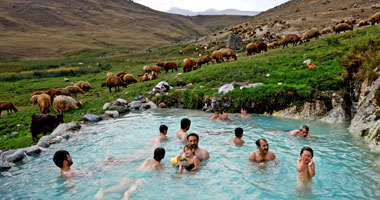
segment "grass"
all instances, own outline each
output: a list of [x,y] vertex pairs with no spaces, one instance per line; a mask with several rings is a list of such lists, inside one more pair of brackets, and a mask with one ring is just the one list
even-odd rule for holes
[[[32,70],[31,75],[21,76],[3,76],[0,80],[0,92],[1,100],[12,101],[20,111],[16,113],[7,115],[5,111],[0,118],[0,149],[10,149],[28,146],[34,143],[29,130],[32,114],[39,113],[39,108],[32,106],[29,100],[32,91],[69,86],[69,83],[62,82],[64,77],[70,78],[70,82],[76,82],[80,80],[89,81],[94,88],[83,95],[78,95],[75,99],[83,102],[83,108],[64,113],[64,122],[79,121],[85,113],[102,114],[102,104],[122,97],[130,102],[138,95],[145,95],[157,103],[164,102],[169,106],[178,106],[183,105],[187,108],[198,109],[203,107],[204,99],[212,97],[219,97],[231,99],[234,105],[229,111],[237,111],[242,104],[254,104],[250,111],[257,113],[270,112],[316,99],[325,91],[339,91],[343,93],[347,91],[346,78],[351,65],[349,58],[354,54],[359,55],[363,58],[362,63],[358,68],[361,73],[352,74],[351,78],[363,80],[367,77],[373,78],[374,74],[368,72],[379,65],[379,52],[380,36],[377,25],[337,35],[329,35],[302,45],[284,49],[280,48],[256,55],[247,57],[244,51],[240,52],[238,61],[204,66],[200,69],[185,74],[169,73],[163,73],[155,80],[131,85],[117,93],[109,93],[107,88],[99,87],[106,80],[106,73],[110,71],[114,72],[123,71],[137,75],[142,74],[142,66],[147,65],[153,65],[157,60],[170,61],[174,58],[177,63],[181,65],[183,58],[194,57],[199,53],[194,51],[196,44],[188,44],[161,48],[151,53],[142,53],[133,55],[113,56],[102,56],[102,51],[91,51],[69,56],[65,59],[57,60],[0,61],[0,73],[14,73],[18,75]],[[261,87],[240,90],[236,89],[224,95],[217,93],[217,88],[232,81],[252,83],[265,83]],[[159,97],[153,97],[148,94],[157,83],[164,80],[177,89]],[[311,70],[302,62],[308,58],[319,68]],[[71,68],[78,69],[66,74],[58,69]],[[183,50],[185,55],[178,55],[179,50]],[[42,73],[37,78],[34,73]],[[100,68],[96,63],[102,63]],[[51,114],[55,113],[51,107]],[[181,67],[178,72],[183,72]],[[105,48],[104,52],[110,52]],[[184,87],[190,83],[193,85]]]

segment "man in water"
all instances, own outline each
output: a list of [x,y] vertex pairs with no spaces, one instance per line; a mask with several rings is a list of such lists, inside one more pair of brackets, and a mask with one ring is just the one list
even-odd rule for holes
[[223,110],[221,114],[219,119],[223,121],[229,121],[230,119],[228,115],[228,112],[225,110]]
[[160,133],[156,136],[156,140],[160,142],[165,141],[169,140],[168,139],[166,135],[168,130],[168,127],[165,125],[161,125],[159,128]]
[[245,142],[241,139],[243,136],[243,129],[239,127],[240,128],[236,128],[235,131],[235,137],[233,137],[231,138],[231,142],[235,144],[236,145],[243,145],[244,143]]
[[[269,146],[266,140],[262,138],[261,138],[257,140],[256,143],[258,150],[254,151],[249,154],[249,160],[253,162],[259,162],[259,164],[261,167],[265,167],[266,165],[266,163],[264,162],[274,160],[277,158],[273,152],[269,151]],[[276,165],[277,163],[275,162],[274,164]]]
[[310,181],[315,174],[315,165],[312,159],[313,157],[313,150],[309,147],[303,147],[301,150],[300,154],[300,158],[297,160],[297,164],[298,178],[299,179],[302,181]]
[[[207,150],[203,149],[198,146],[199,140],[199,136],[197,134],[193,133],[192,133],[187,136],[187,138],[188,144],[192,145],[195,149],[195,154],[198,158],[201,161],[209,159],[209,154]],[[182,158],[184,153],[181,149],[179,157]]]
[[297,135],[301,137],[311,137],[316,138],[314,137],[309,135],[309,127],[306,125],[302,125],[299,130],[296,130],[290,131],[290,135],[293,136],[297,136]]
[[213,112],[213,116],[211,117],[210,121],[214,121],[219,119],[219,111],[218,110],[214,110]]
[[248,109],[246,108],[248,107],[243,106],[241,109],[241,113],[240,117],[243,118],[250,118],[251,116],[247,114]]
[[177,132],[176,134],[178,138],[179,138],[182,143],[186,142],[186,140],[188,136],[187,131],[189,130],[191,123],[191,121],[187,118],[183,118],[181,121],[181,127]]
[[60,170],[61,174],[65,176],[67,178],[74,176],[74,172],[70,167],[73,163],[72,159],[69,153],[70,152],[68,152],[64,150],[60,150],[54,153],[53,160],[56,166],[60,168]]
[[145,160],[141,166],[138,168],[141,170],[147,170],[154,169],[163,168],[163,165],[159,162],[164,158],[165,154],[165,149],[161,147],[159,147],[155,149],[153,158],[149,158]]

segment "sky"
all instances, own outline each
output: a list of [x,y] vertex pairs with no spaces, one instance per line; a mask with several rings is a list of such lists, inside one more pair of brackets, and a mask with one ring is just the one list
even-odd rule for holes
[[240,10],[245,11],[264,11],[274,7],[289,0],[134,0],[134,2],[141,4],[156,10],[162,11],[166,11],[173,7],[185,9],[197,12],[200,12],[211,8],[219,10],[229,9],[231,8]]

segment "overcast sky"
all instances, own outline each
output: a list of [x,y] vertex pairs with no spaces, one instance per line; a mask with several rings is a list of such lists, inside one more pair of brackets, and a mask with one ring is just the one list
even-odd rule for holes
[[245,11],[264,11],[274,7],[289,0],[134,0],[134,2],[141,4],[156,10],[162,11],[166,11],[173,7],[185,9],[198,12],[206,10],[211,8],[219,10],[222,10],[231,8],[240,10]]

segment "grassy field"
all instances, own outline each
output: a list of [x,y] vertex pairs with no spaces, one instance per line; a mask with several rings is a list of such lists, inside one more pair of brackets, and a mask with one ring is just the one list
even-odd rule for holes
[[[80,80],[91,82],[93,89],[83,95],[79,95],[74,98],[83,102],[83,108],[64,113],[64,122],[79,121],[85,113],[102,114],[102,104],[122,97],[130,102],[138,95],[146,95],[159,82],[164,80],[177,89],[155,99],[157,103],[164,101],[167,105],[174,106],[181,104],[188,108],[200,109],[204,98],[216,96],[231,98],[236,106],[248,102],[255,102],[256,106],[251,112],[262,113],[282,109],[294,104],[298,104],[318,98],[323,91],[337,91],[341,93],[347,92],[347,77],[348,69],[353,66],[350,59],[353,55],[360,56],[362,62],[360,76],[354,77],[356,81],[378,74],[370,73],[375,67],[380,66],[380,43],[379,24],[344,34],[324,36],[318,40],[314,40],[306,44],[284,49],[280,48],[256,55],[247,57],[245,52],[240,51],[238,61],[205,66],[198,70],[179,75],[175,72],[167,74],[163,73],[155,80],[131,85],[117,93],[109,93],[107,88],[99,87],[105,81],[107,71],[115,72],[124,71],[135,75],[142,74],[142,66],[147,65],[152,65],[158,60],[167,61],[176,58],[175,62],[182,64],[182,58],[196,57],[195,44],[167,47],[162,48],[155,52],[113,57],[105,57],[98,51],[89,51],[60,60],[14,61],[0,62],[0,100],[13,102],[20,112],[9,114],[3,111],[0,120],[0,149],[9,149],[30,146],[33,142],[29,129],[31,121],[31,115],[39,112],[38,106],[32,106],[29,101],[30,95],[33,91],[67,86],[71,84],[63,82],[63,78],[67,77],[74,83]],[[236,89],[224,96],[217,93],[217,88],[224,84],[234,81],[254,83],[259,82],[266,84],[257,88],[240,90]],[[318,69],[310,69],[302,62],[309,58]],[[178,90],[182,85],[192,84],[187,90]],[[177,55],[180,49],[184,51],[184,55]],[[54,110],[50,107],[50,113],[55,114]],[[183,72],[181,67],[178,72]]]

